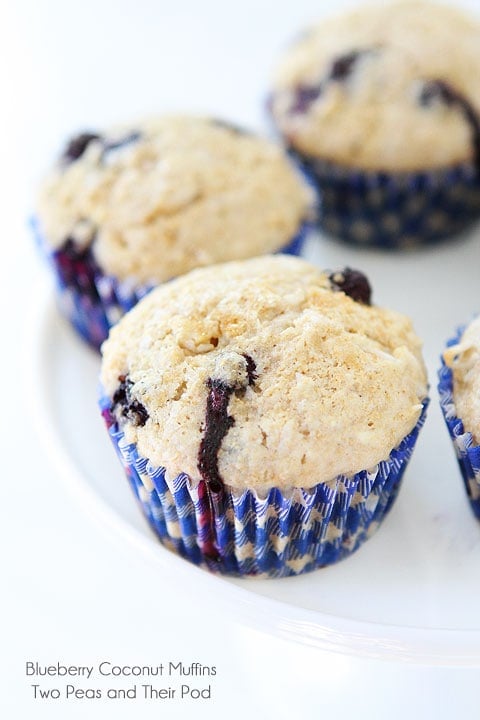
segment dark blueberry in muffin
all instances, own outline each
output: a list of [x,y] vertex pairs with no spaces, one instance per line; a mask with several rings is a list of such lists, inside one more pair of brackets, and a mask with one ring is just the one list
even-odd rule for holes
[[323,91],[323,83],[319,83],[316,85],[298,85],[295,90],[292,104],[289,112],[302,114],[303,113],[307,113],[311,105],[316,101]]
[[[258,374],[256,372],[256,363],[250,355],[244,353],[243,356],[246,361],[246,368],[248,380],[248,385],[251,386],[255,384],[255,380],[258,378]],[[243,393],[245,390],[243,388]]]
[[213,492],[219,492],[224,485],[218,469],[218,455],[223,439],[234,424],[234,418],[228,414],[228,405],[233,392],[240,398],[244,395],[247,387],[253,385],[257,377],[255,361],[248,354],[241,355],[245,361],[243,374],[239,374],[231,384],[227,384],[224,380],[216,378],[209,378],[207,382],[208,392],[204,426],[204,434],[200,445],[198,457],[198,469],[209,490]]
[[222,379],[211,377],[207,380],[208,393],[207,398],[203,436],[199,449],[197,466],[203,481],[208,503],[207,521],[210,527],[210,539],[203,548],[203,553],[212,560],[219,561],[220,557],[216,545],[215,504],[212,495],[221,493],[224,486],[218,467],[218,454],[223,440],[235,422],[234,418],[228,412],[229,401],[234,392],[239,398],[244,395],[247,387],[253,385],[257,377],[255,361],[247,354],[237,355],[237,359],[243,358],[244,363],[240,362],[243,366],[232,378],[231,385]]
[[430,107],[434,101],[439,101],[445,103],[443,104],[451,105],[452,103],[450,90],[444,81],[428,81],[424,83],[419,96],[420,104],[424,107]]
[[203,481],[208,505],[206,515],[210,536],[202,551],[204,555],[214,561],[220,561],[220,556],[217,549],[214,501],[212,495],[221,493],[223,489],[223,481],[219,473],[218,464],[218,454],[223,439],[234,424],[234,418],[228,414],[228,404],[234,388],[219,380],[209,378],[207,382],[208,391],[204,428],[204,434],[199,449],[197,466]]
[[337,271],[328,276],[334,290],[342,291],[343,292],[357,302],[367,305],[371,305],[371,286],[366,276],[359,271],[351,269],[347,267],[340,271]]
[[234,418],[228,414],[228,404],[234,389],[221,381],[209,378],[207,384],[209,391],[207,398],[204,433],[200,446],[198,460],[198,468],[202,478],[211,492],[220,492],[224,486],[218,470],[218,454],[222,441],[234,423]]
[[478,171],[480,172],[480,119],[474,107],[465,96],[443,80],[430,80],[425,82],[422,88],[419,99],[422,106],[429,107],[435,102],[439,102],[449,107],[456,107],[463,115],[471,130],[472,140],[475,162]]
[[94,140],[101,140],[101,136],[94,133],[86,132],[76,136],[70,140],[62,156],[62,160],[68,164],[74,162],[82,156],[90,143]]
[[355,50],[338,57],[333,60],[328,78],[330,81],[345,81],[350,76],[354,69],[355,65],[360,57],[370,50]]
[[352,73],[359,58],[368,53],[374,51],[370,48],[359,50],[354,50],[338,57],[333,60],[329,71],[326,77],[316,84],[309,85],[305,84],[298,85],[295,90],[293,96],[293,100],[290,109],[290,113],[307,113],[310,107],[320,96],[330,82],[343,82],[347,80]]
[[59,278],[62,285],[75,289],[86,295],[94,302],[99,301],[99,296],[95,280],[97,274],[99,270],[92,253],[91,244],[81,248],[70,236],[59,249],[55,252],[55,256]]
[[95,140],[101,141],[103,146],[102,159],[111,151],[118,149],[135,142],[140,139],[142,133],[135,131],[115,141],[109,142],[103,138],[99,134],[86,132],[79,135],[71,139],[61,158],[67,165],[81,158],[90,143]]
[[113,396],[110,412],[116,419],[121,421],[123,418],[130,421],[135,426],[144,426],[149,417],[147,410],[138,400],[132,397],[131,390],[133,383],[126,375],[120,375],[118,379],[120,383]]

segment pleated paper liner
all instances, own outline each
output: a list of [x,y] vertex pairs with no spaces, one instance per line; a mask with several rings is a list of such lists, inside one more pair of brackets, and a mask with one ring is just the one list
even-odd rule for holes
[[320,196],[321,210],[319,217],[319,227],[327,233],[357,247],[375,247],[385,249],[410,249],[432,244],[453,236],[466,229],[480,218],[480,176],[473,163],[464,163],[438,170],[415,172],[393,173],[357,170],[331,162],[313,158],[307,159],[292,151],[293,156],[311,177]]
[[362,471],[350,477],[340,476],[330,482],[320,483],[309,489],[294,488],[286,492],[274,487],[263,495],[251,490],[238,491],[227,486],[219,493],[209,492],[204,481],[194,481],[184,472],[171,479],[164,467],[156,467],[140,455],[135,444],[129,443],[110,414],[110,399],[102,396],[100,405],[110,436],[135,495],[150,525],[163,544],[191,562],[217,572],[238,576],[283,577],[307,572],[339,561],[355,552],[377,529],[390,509],[396,497],[406,468],[425,418],[428,401],[424,401],[422,413],[415,427],[391,453],[389,457],[371,469]]
[[[472,511],[480,521],[480,446],[476,444],[471,433],[464,430],[462,419],[457,416],[453,395],[453,374],[451,369],[447,366],[442,357],[442,365],[438,374],[439,378],[438,387],[441,408],[450,437],[452,441],[463,481]],[[464,328],[461,328],[455,337],[450,339],[447,343],[447,347],[457,344],[461,337]]]

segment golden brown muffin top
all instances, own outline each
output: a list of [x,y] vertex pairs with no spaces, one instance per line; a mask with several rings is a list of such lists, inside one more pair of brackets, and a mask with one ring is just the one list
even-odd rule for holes
[[73,139],[62,158],[45,181],[41,190],[38,214],[42,233],[51,248],[59,248],[69,237],[81,247],[92,243],[94,256],[103,271],[122,280],[132,279],[140,283],[161,282],[196,267],[229,260],[246,258],[277,251],[292,240],[313,206],[313,193],[278,146],[219,121],[195,117],[174,116],[149,119],[131,126],[114,129],[103,135],[87,134]]
[[223,483],[234,488],[305,487],[370,468],[385,458],[416,425],[426,393],[426,378],[419,340],[406,316],[369,305],[366,278],[351,270],[330,275],[299,259],[282,255],[198,269],[153,291],[115,326],[103,347],[102,384],[128,440],[137,443],[140,454],[166,469],[170,477],[184,471],[195,481],[215,471]]
[[411,171],[450,166],[465,161],[480,162],[480,85],[479,80],[480,54],[480,23],[460,10],[440,4],[411,0],[400,2],[366,5],[336,17],[328,18],[309,32],[287,51],[276,73],[272,98],[272,113],[279,127],[292,147],[307,155],[366,170]]

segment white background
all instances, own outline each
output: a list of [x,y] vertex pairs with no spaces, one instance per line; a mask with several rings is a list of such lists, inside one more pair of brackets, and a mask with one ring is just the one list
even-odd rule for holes
[[[422,717],[427,718],[478,718],[478,669],[405,665],[332,654],[279,639],[239,622],[234,613],[218,602],[177,585],[174,574],[164,573],[134,546],[129,545],[84,511],[52,462],[35,426],[30,389],[33,310],[44,272],[33,250],[25,222],[34,202],[36,183],[67,135],[85,127],[96,127],[157,111],[186,110],[222,116],[259,129],[266,129],[262,102],[273,62],[290,38],[324,11],[356,2],[271,1],[216,2],[131,0],[67,2],[23,0],[0,5],[0,220],[3,248],[1,276],[3,342],[0,357],[3,486],[0,519],[2,557],[0,707],[4,718],[184,718],[289,718],[300,713],[303,718],[319,718],[324,711],[334,718]],[[213,700],[187,703],[148,703],[34,702],[24,668],[27,659],[43,663],[94,664],[103,659],[121,663],[156,664],[170,660],[217,665]],[[424,279],[427,288],[435,282],[433,273]],[[465,3],[480,11],[480,2]]]

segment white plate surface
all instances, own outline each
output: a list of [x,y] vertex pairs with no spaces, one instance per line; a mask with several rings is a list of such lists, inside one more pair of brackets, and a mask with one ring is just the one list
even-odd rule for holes
[[480,596],[480,526],[471,513],[437,401],[436,384],[437,359],[447,338],[480,307],[477,289],[480,233],[478,229],[462,238],[430,250],[401,255],[353,250],[327,239],[311,239],[305,255],[319,266],[334,268],[349,265],[366,271],[373,285],[375,302],[410,314],[424,342],[431,387],[431,403],[426,424],[406,474],[398,500],[379,532],[352,557],[336,565],[300,577],[277,580],[235,580],[216,577],[187,563],[164,549],[154,538],[136,506],[96,408],[99,358],[79,341],[56,312],[49,288],[38,304],[32,350],[34,407],[47,447],[65,479],[75,488],[89,512],[151,557],[174,581],[235,609],[235,617],[265,631],[343,653],[434,665],[480,666],[480,620],[477,601]]

